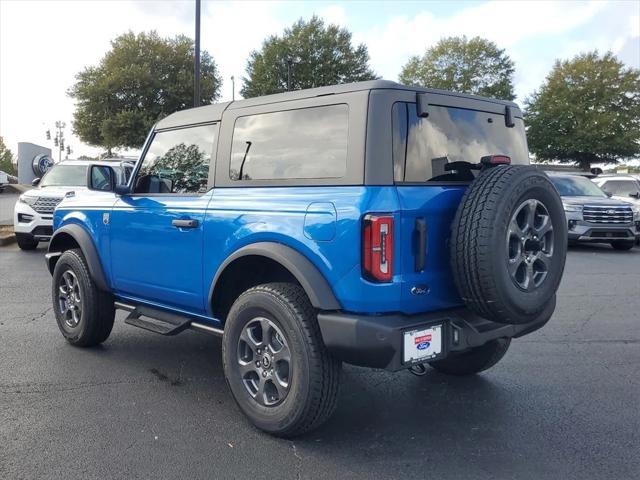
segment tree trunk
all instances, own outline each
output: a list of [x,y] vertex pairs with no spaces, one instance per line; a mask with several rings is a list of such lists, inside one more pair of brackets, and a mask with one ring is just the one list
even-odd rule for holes
[[579,165],[580,169],[586,172],[590,172],[591,168],[591,161],[587,159],[582,159],[580,160],[579,161]]

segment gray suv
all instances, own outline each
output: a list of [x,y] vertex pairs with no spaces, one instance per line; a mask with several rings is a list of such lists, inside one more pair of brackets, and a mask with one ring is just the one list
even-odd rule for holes
[[627,202],[612,198],[595,184],[585,177],[574,175],[551,174],[550,178],[561,196],[568,224],[568,238],[570,243],[586,242],[609,243],[615,250],[628,250],[633,248],[636,239],[640,237],[640,207]]

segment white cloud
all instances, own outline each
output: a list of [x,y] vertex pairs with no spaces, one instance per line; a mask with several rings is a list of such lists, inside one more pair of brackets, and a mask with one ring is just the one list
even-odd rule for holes
[[[24,2],[0,0],[0,132],[15,154],[19,140],[45,144],[45,129],[52,128],[56,119],[67,122],[66,143],[74,149],[73,156],[98,154],[99,149],[83,145],[71,132],[71,123],[74,104],[65,92],[73,85],[75,74],[87,66],[96,64],[110,46],[110,40],[129,30],[136,32],[154,30],[165,37],[184,34],[194,38],[194,12],[193,1],[183,2],[156,1],[152,2],[108,1],[34,1]],[[230,75],[236,76],[236,91],[240,89],[246,60],[251,50],[258,47],[266,36],[280,32],[285,26],[275,15],[279,4],[275,2],[202,2],[201,35],[202,48],[207,50],[214,56],[223,78],[222,100],[231,99]]]
[[317,15],[323,19],[326,23],[331,24],[337,25],[343,27],[348,27],[347,19],[347,15],[344,8],[339,5],[330,5],[324,8],[323,8],[316,12]]
[[508,49],[522,41],[549,34],[565,32],[582,24],[595,16],[605,5],[600,2],[592,2],[586,5],[577,3],[562,2],[528,1],[511,2],[493,1],[465,9],[452,16],[444,18],[437,17],[427,10],[411,18],[402,15],[391,18],[383,28],[376,26],[367,32],[356,35],[358,39],[368,45],[373,65],[385,78],[396,79],[402,65],[409,56],[422,54],[426,49],[443,37],[465,35],[469,37],[478,36],[494,41],[500,46]]
[[[352,4],[336,2],[328,4],[269,2],[202,2],[202,47],[214,56],[223,78],[222,100],[231,99],[230,76],[234,74],[238,93],[250,51],[259,47],[267,36],[280,33],[300,15],[300,6],[304,4],[303,17],[308,18],[315,12],[327,22],[352,29],[354,44],[364,43],[368,46],[373,70],[387,79],[396,80],[402,66],[411,55],[419,54],[443,37],[454,35],[480,36],[492,39],[516,61],[516,90],[519,100],[539,86],[557,57],[567,58],[585,50],[612,50],[630,65],[640,67],[640,5],[636,2],[577,2],[523,1],[462,4],[455,13],[448,15],[436,14],[436,5],[425,1],[420,13],[410,16],[403,13],[403,3],[396,3],[398,15],[386,18],[376,14],[373,2],[370,14],[356,22],[366,27],[355,30],[348,15]],[[129,30],[137,32],[155,29],[163,36],[186,35],[194,37],[193,1],[131,1],[0,1],[0,132],[14,152],[18,141],[44,142],[44,131],[57,120],[64,120],[70,126],[74,105],[65,93],[74,81],[74,75],[84,67],[96,64],[108,49],[110,40]],[[76,155],[91,154],[98,150],[80,144],[67,127],[67,137]]]

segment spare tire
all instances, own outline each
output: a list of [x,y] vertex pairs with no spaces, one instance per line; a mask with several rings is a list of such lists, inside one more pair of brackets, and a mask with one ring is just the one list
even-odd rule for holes
[[496,166],[480,173],[466,191],[458,208],[452,227],[450,246],[451,265],[456,286],[461,297],[469,309],[489,320],[510,324],[523,324],[538,320],[541,315],[550,316],[551,312],[545,308],[554,298],[563,274],[567,248],[567,225],[561,200],[555,188],[545,173],[531,166]]

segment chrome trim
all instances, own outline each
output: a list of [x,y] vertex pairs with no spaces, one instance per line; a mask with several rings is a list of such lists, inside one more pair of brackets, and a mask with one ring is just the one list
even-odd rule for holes
[[633,220],[633,211],[631,206],[612,206],[586,205],[583,208],[583,221],[594,224],[630,224]]
[[208,333],[214,334],[218,336],[222,336],[223,334],[223,330],[196,322],[191,322],[190,326],[193,329],[201,331]]
[[123,302],[115,301],[114,304],[115,308],[118,309],[124,310],[130,312],[134,310],[135,310],[135,306],[124,303]]

